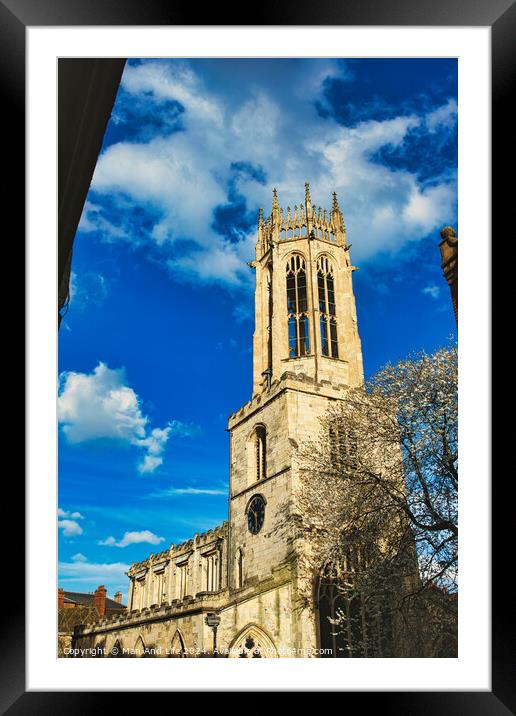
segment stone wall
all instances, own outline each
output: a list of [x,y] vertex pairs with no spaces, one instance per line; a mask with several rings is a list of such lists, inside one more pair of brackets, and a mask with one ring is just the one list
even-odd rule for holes
[[226,550],[227,522],[219,527],[202,534],[196,534],[192,539],[178,545],[172,545],[170,549],[155,555],[151,554],[147,560],[133,564],[128,574],[131,581],[128,598],[128,610],[148,608],[163,603],[171,603],[206,592],[218,592],[227,581],[226,569],[227,557]]
[[216,611],[220,617],[220,624],[217,630],[217,648],[222,656],[228,656],[250,629],[261,632],[273,651],[265,656],[291,656],[293,611],[290,568],[287,564],[282,568],[274,570],[268,579],[248,585],[230,594],[226,589],[215,595],[203,595],[193,599],[187,598],[179,605],[166,604],[149,609],[138,610],[101,620],[97,624],[85,625],[76,628],[73,641],[75,656],[85,658],[90,656],[121,657],[150,657],[165,658],[174,656],[173,645],[180,645],[185,657],[211,656],[213,647],[213,629],[205,624],[207,614]]

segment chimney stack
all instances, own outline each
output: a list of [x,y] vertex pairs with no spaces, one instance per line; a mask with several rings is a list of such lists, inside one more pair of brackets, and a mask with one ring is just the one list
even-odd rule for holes
[[63,588],[58,588],[58,609],[62,609],[64,606],[64,600],[65,596]]
[[97,609],[100,616],[104,616],[106,612],[106,595],[107,589],[101,584],[96,590],[94,594],[94,605]]
[[119,591],[117,591],[114,595],[114,599],[117,603],[122,604],[122,593]]

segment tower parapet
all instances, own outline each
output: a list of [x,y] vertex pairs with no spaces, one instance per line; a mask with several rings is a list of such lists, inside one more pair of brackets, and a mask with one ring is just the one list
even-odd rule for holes
[[282,241],[290,241],[309,237],[331,242],[339,246],[347,247],[346,232],[343,216],[339,206],[336,193],[333,193],[332,209],[330,211],[317,206],[311,202],[309,183],[305,183],[305,199],[292,208],[288,205],[285,209],[279,205],[277,190],[273,189],[273,198],[271,214],[264,220],[263,207],[259,209],[258,230],[258,235],[256,259],[260,260],[275,243]]

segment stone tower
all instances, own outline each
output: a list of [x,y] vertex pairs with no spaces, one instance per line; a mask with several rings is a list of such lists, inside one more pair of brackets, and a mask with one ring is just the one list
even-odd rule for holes
[[120,655],[126,647],[141,656],[143,648],[156,647],[161,655],[197,656],[213,653],[215,642],[224,655],[247,658],[316,656],[331,626],[316,596],[307,599],[307,563],[317,565],[319,556],[311,554],[298,528],[300,516],[298,447],[320,430],[319,420],[333,402],[345,400],[349,389],[363,384],[362,358],[352,285],[352,270],[342,214],[334,193],[331,211],[315,210],[307,183],[304,202],[298,207],[281,209],[274,190],[271,215],[265,219],[260,210],[255,260],[251,264],[256,272],[256,321],[254,337],[254,378],[252,399],[229,417],[230,453],[228,522],[132,565],[128,573],[130,580],[128,613],[76,628],[75,645],[82,648],[102,646],[108,656],[113,646]]
[[298,445],[314,436],[319,427],[319,417],[326,413],[331,402],[344,399],[347,389],[363,384],[363,367],[352,282],[353,271],[342,213],[334,193],[330,212],[312,205],[309,186],[307,182],[304,201],[300,206],[280,208],[277,193],[274,189],[271,215],[265,219],[260,209],[255,259],[250,265],[256,270],[255,317],[252,400],[229,417],[230,449],[230,477],[228,587],[235,595],[252,586],[253,592],[260,595],[259,615],[253,597],[248,601],[249,621],[262,624],[278,643],[289,643],[304,651],[318,646],[317,625],[297,601],[299,550],[303,549],[291,518],[295,514],[298,473],[295,456]]
[[305,201],[298,207],[283,209],[279,207],[277,193],[274,189],[271,215],[265,220],[260,209],[255,261],[251,264],[256,270],[254,351],[253,355],[254,377],[253,394],[259,394],[274,380],[287,371],[309,375],[316,383],[327,380],[353,386],[363,383],[363,371],[361,345],[358,333],[355,303],[352,285],[352,273],[354,269],[351,263],[342,213],[334,192],[331,212],[311,204],[309,184],[305,183]]

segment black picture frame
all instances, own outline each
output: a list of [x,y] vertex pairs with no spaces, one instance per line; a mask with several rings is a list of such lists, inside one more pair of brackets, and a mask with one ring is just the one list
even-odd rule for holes
[[[509,111],[514,70],[514,50],[516,34],[516,5],[510,0],[391,0],[380,5],[376,0],[354,0],[337,3],[333,0],[319,0],[315,6],[290,0],[278,4],[263,0],[251,10],[225,9],[216,3],[202,8],[203,25],[287,25],[490,26],[492,42],[492,186],[493,236],[501,234],[504,221],[514,201],[512,183],[500,169],[507,164],[508,139],[513,135],[514,114]],[[25,204],[25,31],[28,26],[133,25],[198,25],[199,7],[159,0],[0,0],[0,76],[5,98],[3,107],[4,135],[18,149],[16,162],[11,163],[9,171],[9,215],[16,217],[16,235],[11,243],[23,247]],[[360,700],[361,708],[380,709],[384,713],[419,715],[478,714],[495,716],[516,713],[514,651],[514,620],[513,597],[508,576],[510,562],[505,560],[513,509],[502,485],[493,491],[493,581],[492,608],[492,690],[488,692],[363,692],[345,694],[347,709]],[[106,692],[25,692],[25,612],[22,571],[18,566],[16,585],[4,585],[4,614],[6,618],[2,635],[2,670],[0,676],[0,713],[30,714],[92,713],[98,708],[107,711]],[[11,479],[12,500],[19,505],[24,504],[24,483],[20,476]],[[22,310],[18,301],[15,308],[15,320],[21,322]],[[132,706],[140,702],[139,694],[131,694]],[[488,579],[490,575],[479,575],[479,579]],[[490,253],[486,236],[486,255]]]

